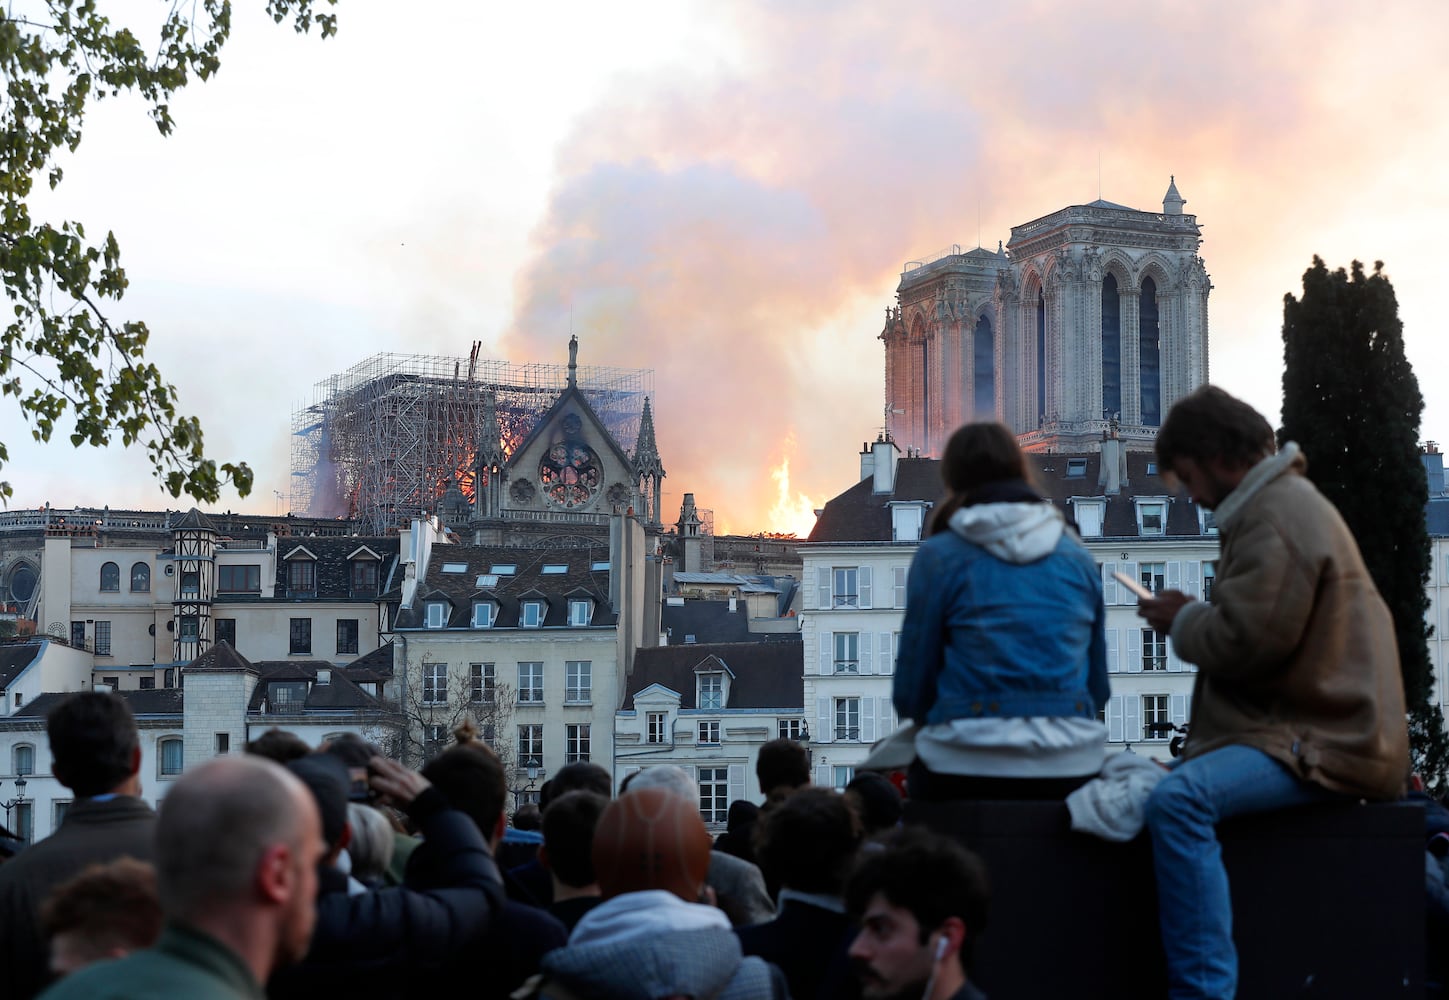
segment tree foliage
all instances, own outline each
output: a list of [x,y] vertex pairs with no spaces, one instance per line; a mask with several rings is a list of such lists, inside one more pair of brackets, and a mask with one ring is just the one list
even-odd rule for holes
[[1393,614],[1405,690],[1414,767],[1441,792],[1449,783],[1449,743],[1445,737],[1442,713],[1434,698],[1434,674],[1428,651],[1427,596],[1431,551],[1425,518],[1428,490],[1418,442],[1423,398],[1405,352],[1395,293],[1380,261],[1367,276],[1360,261],[1331,272],[1317,256],[1303,277],[1303,298],[1285,297],[1283,336],[1285,352],[1283,423],[1279,440],[1295,440],[1307,455],[1309,476],[1342,513],[1358,543],[1373,579]]
[[[128,282],[114,233],[92,242],[81,222],[33,220],[29,202],[37,177],[54,189],[64,178],[58,157],[79,147],[86,111],[95,102],[129,93],[141,96],[162,136],[174,128],[168,101],[192,80],[206,80],[219,70],[221,50],[231,30],[231,0],[175,1],[163,18],[153,52],[129,26],[117,24],[99,11],[97,0],[39,0],[9,5],[0,14],[0,73],[4,76],[3,138],[0,142],[0,278],[12,308],[0,336],[0,396],[13,398],[36,440],[47,443],[67,410],[73,417],[72,445],[104,446],[116,438],[127,445],[142,441],[165,491],[214,503],[228,478],[243,497],[250,491],[254,474],[244,462],[217,463],[205,457],[198,419],[177,412],[177,390],[145,356],[150,333],[143,321],[112,319],[104,310],[122,299]],[[325,38],[336,32],[335,15],[318,9],[337,0],[267,0],[266,10],[276,22],[290,21],[300,34],[316,28]],[[14,495],[10,483],[0,480],[0,502]],[[10,457],[0,440],[0,469]]]
[[424,677],[433,661],[430,654],[424,656],[417,670],[401,672],[383,700],[380,712],[369,722],[367,736],[387,755],[416,770],[455,743],[455,732],[466,723],[497,754],[510,781],[517,775],[511,728],[515,691],[508,683],[498,683],[476,690],[468,670],[448,669],[445,682],[437,689],[427,689]]

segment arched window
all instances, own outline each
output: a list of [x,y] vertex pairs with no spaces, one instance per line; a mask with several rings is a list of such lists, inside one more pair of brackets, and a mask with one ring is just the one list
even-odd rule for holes
[[979,417],[988,417],[995,413],[994,396],[994,347],[992,325],[989,318],[983,314],[978,320],[973,331],[974,397],[975,414]]
[[1046,403],[1046,318],[1044,290],[1039,290],[1037,299],[1036,320],[1036,362],[1037,406],[1039,426],[1044,426],[1047,414]]
[[1101,296],[1102,396],[1103,417],[1108,420],[1122,411],[1121,383],[1121,360],[1120,299],[1118,283],[1115,275],[1109,274],[1103,279]]
[[1139,312],[1141,421],[1144,425],[1155,426],[1161,424],[1160,338],[1157,295],[1155,282],[1150,276],[1142,281]]
[[119,566],[113,562],[106,562],[100,569],[100,591],[105,592],[119,592],[119,582],[120,577]]
[[179,737],[170,737],[159,740],[157,744],[161,777],[168,777],[180,775],[183,768],[183,740]]
[[16,776],[26,776],[34,774],[34,767],[35,751],[33,745],[27,744],[19,744],[14,747],[13,754],[13,771]]
[[137,562],[131,567],[130,584],[130,592],[150,592],[150,569],[148,564],[143,562]]
[[29,601],[34,593],[38,577],[35,567],[28,563],[20,562],[11,571],[9,581],[9,592],[12,600],[23,605]]

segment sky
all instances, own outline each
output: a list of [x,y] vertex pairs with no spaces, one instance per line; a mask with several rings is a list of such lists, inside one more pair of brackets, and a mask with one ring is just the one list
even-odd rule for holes
[[[1260,2],[964,5],[957,2],[652,2],[519,4],[342,2],[336,38],[302,37],[264,17],[262,0],[238,0],[219,75],[173,99],[176,133],[162,139],[134,99],[95,105],[61,187],[33,199],[36,217],[81,220],[91,235],[114,231],[131,284],[112,316],[149,323],[152,357],[179,390],[181,411],[200,416],[212,458],[249,461],[257,477],[250,497],[226,493],[216,508],[273,514],[289,510],[291,413],[313,401],[314,384],[378,352],[466,357],[475,340],[486,358],[564,364],[571,330],[580,338],[580,364],[653,369],[666,521],[690,491],[722,532],[810,531],[810,512],[856,481],[859,449],[879,431],[883,404],[882,320],[905,263],[954,244],[995,246],[1014,226],[1095,197],[1157,212],[1171,175],[1201,227],[1210,294],[1210,378],[1276,420],[1281,402],[1282,306],[1317,253],[1333,268],[1382,259],[1397,291],[1408,353],[1426,397],[1422,437],[1449,438],[1449,390],[1439,378],[1449,349],[1431,318],[1449,188],[1439,180],[1449,147],[1445,3]],[[64,434],[35,446],[14,409],[0,409],[0,436],[10,447],[11,506],[189,507],[159,491],[142,449],[72,450]],[[146,0],[113,0],[102,7],[141,30],[166,7]]]

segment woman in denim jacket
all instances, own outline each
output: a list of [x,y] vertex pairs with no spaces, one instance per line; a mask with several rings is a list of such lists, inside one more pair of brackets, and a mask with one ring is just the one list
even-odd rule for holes
[[1103,762],[1106,731],[1098,716],[1109,693],[1105,661],[1104,610],[1100,572],[1074,531],[1069,531],[1060,512],[1030,487],[1025,459],[1009,429],[995,422],[963,425],[950,437],[940,466],[948,497],[937,509],[910,569],[906,612],[898,650],[893,695],[898,714],[921,725],[909,778],[910,795],[920,798],[1060,798],[1098,773]]

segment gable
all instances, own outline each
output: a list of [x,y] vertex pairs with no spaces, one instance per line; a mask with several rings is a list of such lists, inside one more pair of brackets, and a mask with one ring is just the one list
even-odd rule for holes
[[505,508],[517,510],[559,510],[609,513],[612,506],[628,503],[633,494],[633,464],[577,387],[570,385],[510,457],[508,464]]

